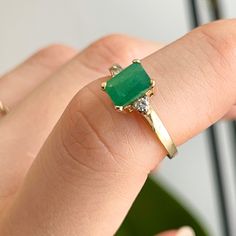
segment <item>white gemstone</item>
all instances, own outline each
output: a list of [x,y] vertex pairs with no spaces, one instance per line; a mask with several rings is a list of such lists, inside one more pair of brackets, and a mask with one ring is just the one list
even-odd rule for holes
[[149,103],[148,98],[149,97],[145,96],[138,99],[138,100],[133,103],[133,105],[134,109],[138,110],[140,112],[147,113],[149,109]]

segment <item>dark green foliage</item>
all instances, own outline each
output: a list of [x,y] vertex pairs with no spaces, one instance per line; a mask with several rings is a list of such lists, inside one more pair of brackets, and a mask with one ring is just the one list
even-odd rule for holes
[[205,236],[209,235],[205,230],[193,216],[189,213],[187,209],[183,206],[172,196],[155,180],[149,178],[146,182],[142,190],[136,200],[122,225],[116,234],[116,236],[152,236],[160,232],[172,229],[176,229],[187,225],[192,227],[195,231],[197,236]]

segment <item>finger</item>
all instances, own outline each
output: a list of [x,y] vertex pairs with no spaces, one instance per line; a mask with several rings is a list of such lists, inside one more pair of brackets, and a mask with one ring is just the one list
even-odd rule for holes
[[[33,159],[38,152],[52,128],[58,120],[67,105],[76,92],[86,84],[90,82],[96,78],[105,74],[110,66],[116,61],[124,66],[128,64],[133,57],[143,57],[158,49],[159,44],[125,36],[113,35],[104,38],[94,43],[75,57],[72,61],[61,69],[49,79],[48,79],[20,104],[17,107],[14,111],[7,115],[0,125],[0,145],[1,149],[0,168],[1,177],[0,180],[0,196],[8,196],[16,192],[17,187],[24,176]],[[73,74],[74,69],[78,70],[77,75]],[[11,137],[14,132],[14,139]]]
[[195,236],[194,230],[191,227],[185,226],[183,227],[182,227],[178,230],[173,230],[164,232],[157,235],[158,236]]
[[[162,233],[155,236],[177,236],[175,232],[165,232],[167,233]],[[185,235],[184,234],[184,236],[185,236]]]
[[[24,235],[30,235],[36,232],[40,235],[48,234],[63,235],[113,235],[116,231],[127,213],[131,205],[144,183],[149,172],[162,160],[166,153],[165,149],[155,138],[150,129],[137,113],[132,113],[128,115],[115,112],[108,97],[100,91],[99,87],[102,79],[93,82],[84,88],[76,95],[42,148],[27,176],[25,183],[16,200],[8,212],[4,226],[0,232],[5,235],[20,232]],[[222,117],[236,101],[236,83],[235,58],[233,54],[236,43],[235,19],[206,25],[196,30],[174,43],[149,56],[142,60],[142,64],[151,77],[156,80],[158,91],[157,95],[153,97],[153,105],[178,146],[203,130]],[[76,75],[80,72],[75,68],[72,74]],[[11,221],[11,227],[6,223]]]
[[53,73],[61,66],[75,55],[76,50],[66,46],[58,45],[53,45],[39,51],[13,70],[9,72],[0,79],[0,100],[4,102],[10,109],[17,104],[22,100],[35,88],[43,81]]
[[235,120],[236,118],[236,106],[234,105],[230,110],[230,111],[226,113],[225,118],[231,120]]
[[[175,230],[171,230],[173,231],[169,231],[158,234],[155,236],[178,236],[177,233],[177,231]],[[182,235],[185,236],[187,235]]]

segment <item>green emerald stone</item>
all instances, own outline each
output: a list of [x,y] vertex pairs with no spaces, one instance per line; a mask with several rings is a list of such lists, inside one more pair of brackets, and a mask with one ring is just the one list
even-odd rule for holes
[[137,62],[135,62],[129,66],[113,77],[109,80],[107,81],[106,85],[105,90],[110,97],[113,102],[115,106],[123,106],[123,107],[133,103],[136,100],[141,97],[145,95],[145,94],[151,87],[151,80],[147,73],[145,71],[141,64]]

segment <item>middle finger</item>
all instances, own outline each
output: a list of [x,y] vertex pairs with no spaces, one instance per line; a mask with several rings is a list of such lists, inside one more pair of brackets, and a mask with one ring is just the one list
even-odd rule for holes
[[14,107],[21,101],[41,83],[52,74],[60,67],[75,55],[76,50],[69,47],[64,46],[60,45],[53,45],[42,49],[36,53],[27,60],[13,70],[4,75],[0,79],[0,99],[10,110]]

